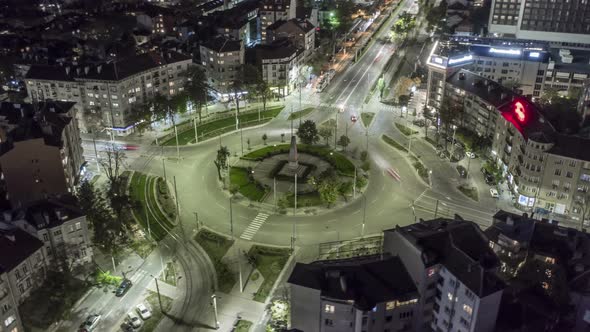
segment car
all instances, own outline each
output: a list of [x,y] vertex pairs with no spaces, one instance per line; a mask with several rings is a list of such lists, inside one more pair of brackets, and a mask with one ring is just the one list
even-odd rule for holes
[[467,171],[464,166],[458,165],[456,168],[456,169],[459,174],[461,178],[466,178],[467,176]]
[[141,303],[136,306],[136,309],[140,316],[143,320],[149,319],[152,315],[150,310],[142,303]]
[[424,127],[425,125],[425,120],[423,119],[416,119],[418,120],[414,120],[412,123],[416,126],[420,127]]
[[79,331],[82,332],[90,332],[94,330],[97,326],[101,318],[101,315],[96,314],[92,314],[87,317],[80,327]]
[[490,193],[493,198],[499,198],[499,194],[497,190],[494,188],[490,188]]
[[485,181],[488,185],[492,185],[495,184],[495,180],[494,176],[483,167],[481,169],[482,174],[483,173]]
[[476,154],[474,152],[468,151],[465,153],[467,157],[471,159],[475,159],[476,158]]
[[142,321],[139,317],[135,312],[132,311],[128,313],[127,316],[128,321],[132,327],[137,328],[141,326],[142,325]]
[[118,297],[122,297],[129,289],[132,286],[132,282],[128,279],[124,279],[119,286],[115,292],[115,295]]
[[131,332],[135,331],[134,327],[128,322],[123,322],[125,323],[121,324],[121,330],[124,332]]

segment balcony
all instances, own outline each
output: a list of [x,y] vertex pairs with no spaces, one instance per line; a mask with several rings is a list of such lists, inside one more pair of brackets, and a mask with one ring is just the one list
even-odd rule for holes
[[519,165],[523,166],[522,165],[524,164],[524,160],[522,156],[523,155],[518,155],[517,159],[518,158]]

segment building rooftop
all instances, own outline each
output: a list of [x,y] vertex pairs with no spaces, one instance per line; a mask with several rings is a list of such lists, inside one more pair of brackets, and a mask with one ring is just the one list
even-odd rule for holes
[[288,280],[289,283],[321,291],[322,296],[340,300],[352,300],[357,308],[361,310],[371,310],[376,304],[395,300],[406,301],[417,297],[417,290],[411,278],[399,257],[392,257],[382,260],[376,259],[369,261],[363,258],[356,260],[315,262],[311,264],[297,263]]
[[305,19],[301,19],[293,18],[295,19],[285,20],[279,20],[270,25],[265,29],[270,30],[275,30],[281,27],[286,26],[290,26],[295,28],[301,31],[305,34],[314,29],[315,27],[312,23]]
[[568,49],[573,57],[572,63],[563,62],[561,57],[559,54],[560,49],[554,48],[550,50],[550,55],[551,59],[554,63],[554,70],[568,72],[581,73],[590,74],[590,51],[584,50]]
[[192,57],[173,51],[159,52],[148,52],[140,54],[120,60],[100,64],[84,65],[71,65],[55,66],[33,65],[26,75],[26,79],[50,80],[63,81],[92,80],[105,81],[118,81],[145,71],[168,64],[192,59]]
[[65,222],[84,216],[84,214],[77,206],[78,203],[75,197],[71,195],[64,195],[57,198],[52,198],[35,203],[28,207],[25,212],[25,217],[26,221],[37,229],[53,228],[54,227],[59,226]]
[[552,137],[555,144],[552,148],[547,151],[547,153],[566,157],[586,161],[590,161],[590,139],[585,137],[568,135],[560,134],[556,134]]
[[288,58],[295,54],[301,53],[301,50],[296,48],[294,45],[287,40],[281,40],[268,44],[256,45],[255,50],[258,59],[262,60],[269,59],[281,59]]
[[12,270],[28,258],[39,249],[43,247],[43,243],[38,239],[24,231],[20,229],[2,225],[0,228],[0,252],[2,253],[0,256],[0,272],[8,272]]
[[39,138],[44,138],[45,144],[59,147],[63,147],[62,135],[63,129],[72,121],[72,117],[68,114],[75,103],[69,102],[46,102],[37,104],[37,109],[31,104],[24,104],[5,102],[0,103],[0,135],[3,138],[0,144],[0,155],[10,150],[15,142]]
[[406,226],[388,230],[384,232],[399,232],[422,252],[422,260],[426,266],[441,264],[445,267],[467,287],[481,298],[505,288],[505,284],[496,276],[495,271],[499,265],[498,258],[488,245],[488,240],[476,224],[469,221],[439,218],[434,220],[424,221]]
[[205,42],[200,45],[204,47],[219,53],[230,52],[236,52],[241,50],[242,44],[240,40],[234,40],[226,38],[222,36],[218,36]]
[[536,220],[528,217],[529,216],[511,213],[500,209],[493,217],[493,225],[486,229],[484,232],[487,238],[497,243],[499,235],[502,234],[510,239],[515,240],[522,244],[528,244],[531,240],[533,233]]
[[477,96],[493,106],[497,107],[508,102],[512,99],[513,94],[511,90],[494,81],[464,69],[462,69],[448,76],[446,82],[460,89],[468,92]]

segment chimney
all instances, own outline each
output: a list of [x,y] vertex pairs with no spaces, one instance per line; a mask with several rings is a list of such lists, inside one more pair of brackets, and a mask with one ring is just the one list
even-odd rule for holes
[[100,74],[101,73],[102,65],[103,64],[97,66],[97,73]]
[[77,75],[79,76],[81,71],[81,68],[77,67],[76,70]]
[[43,219],[45,220],[46,224],[49,224],[50,223],[49,214],[45,211],[43,212],[42,213]]
[[67,75],[71,74],[70,73],[70,67],[69,66],[65,67],[66,76]]
[[87,75],[89,71],[90,67],[89,69],[89,66],[85,66],[84,69],[85,75]]

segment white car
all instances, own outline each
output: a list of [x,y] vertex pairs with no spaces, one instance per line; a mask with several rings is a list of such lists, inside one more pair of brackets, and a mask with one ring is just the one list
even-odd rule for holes
[[471,159],[475,159],[476,158],[476,154],[474,152],[468,151],[465,153],[467,157]]
[[490,193],[493,198],[499,198],[499,194],[497,190],[494,188],[490,188]]
[[137,314],[136,314],[132,311],[130,312],[129,312],[127,316],[128,320],[132,327],[137,328],[141,326],[142,325],[142,321]]
[[149,319],[152,315],[150,310],[142,303],[141,303],[136,306],[137,311],[142,319],[144,320]]

